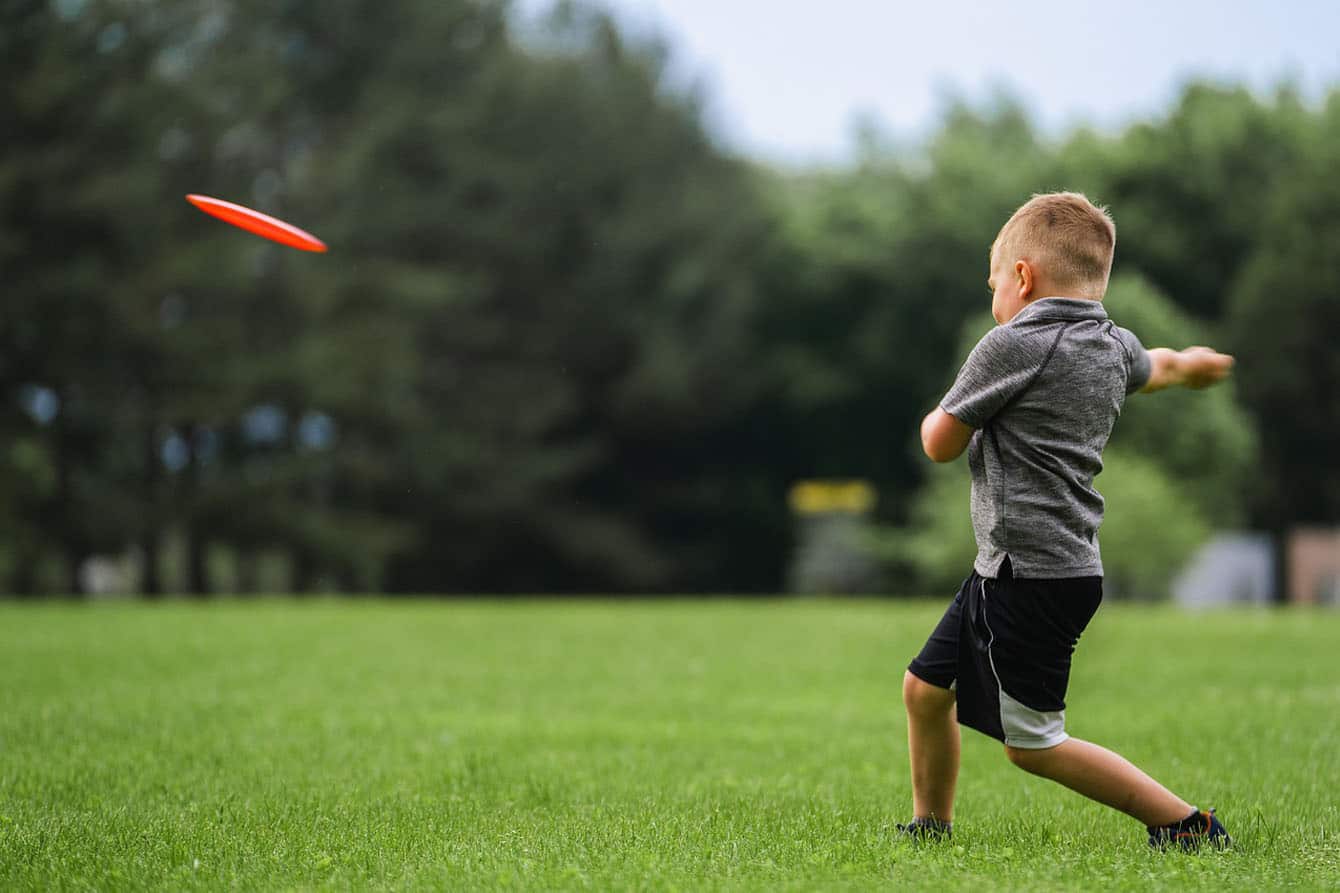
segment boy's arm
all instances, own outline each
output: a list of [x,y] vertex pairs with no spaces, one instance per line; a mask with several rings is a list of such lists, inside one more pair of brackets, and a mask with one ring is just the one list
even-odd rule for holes
[[1150,362],[1150,374],[1148,380],[1140,389],[1140,393],[1148,393],[1179,385],[1194,389],[1202,389],[1218,382],[1228,376],[1234,363],[1234,358],[1207,347],[1196,346],[1180,351],[1163,348],[1155,348],[1148,351]]
[[941,408],[937,406],[922,422],[920,432],[924,452],[933,462],[942,463],[952,461],[962,454],[972,437],[974,429]]

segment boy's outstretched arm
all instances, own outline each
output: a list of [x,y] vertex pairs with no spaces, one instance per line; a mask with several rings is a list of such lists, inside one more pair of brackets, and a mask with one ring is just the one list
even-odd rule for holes
[[972,437],[974,429],[937,406],[923,421],[920,429],[923,448],[926,455],[937,463],[950,462],[963,453]]
[[1149,381],[1140,389],[1140,393],[1147,393],[1178,385],[1194,389],[1202,389],[1218,382],[1228,376],[1234,363],[1234,358],[1207,347],[1197,346],[1180,351],[1163,348],[1155,348],[1148,351],[1151,364]]

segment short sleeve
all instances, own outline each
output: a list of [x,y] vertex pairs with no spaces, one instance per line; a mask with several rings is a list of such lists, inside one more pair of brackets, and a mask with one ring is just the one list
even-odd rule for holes
[[1149,381],[1152,371],[1152,363],[1148,352],[1136,335],[1123,327],[1116,327],[1116,333],[1126,353],[1128,374],[1126,394],[1130,395],[1144,387]]
[[953,385],[939,404],[943,410],[973,428],[981,428],[1029,385],[1042,365],[1043,357],[1039,356],[1032,339],[1015,328],[1007,325],[990,330],[977,344],[960,370]]

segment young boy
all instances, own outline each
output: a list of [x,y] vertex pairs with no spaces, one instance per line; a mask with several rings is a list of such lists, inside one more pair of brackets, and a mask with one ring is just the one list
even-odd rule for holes
[[923,450],[935,462],[949,462],[967,449],[972,478],[971,514],[978,548],[974,569],[905,675],[903,693],[908,719],[914,819],[899,830],[915,839],[950,835],[960,752],[959,723],[1001,740],[1012,763],[1128,814],[1147,825],[1151,846],[1227,845],[1229,837],[1213,812],[1196,809],[1113,751],[1066,735],[1064,701],[1073,647],[1102,600],[1102,572],[1097,536],[1105,502],[1094,486],[1104,448],[1126,396],[1178,385],[1203,389],[1227,376],[1234,360],[1207,348],[1146,350],[1132,333],[1109,322],[1103,306],[1115,246],[1115,227],[1108,214],[1077,193],[1038,195],[1018,209],[1001,229],[991,250],[992,314],[999,325],[978,342],[947,395],[921,424]]

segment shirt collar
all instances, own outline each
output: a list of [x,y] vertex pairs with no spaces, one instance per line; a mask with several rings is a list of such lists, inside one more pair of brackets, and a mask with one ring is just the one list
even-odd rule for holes
[[1031,302],[1016,314],[1010,323],[1028,320],[1058,319],[1065,320],[1104,320],[1108,318],[1105,308],[1100,301],[1062,297],[1047,297]]

